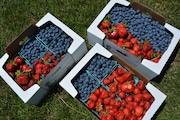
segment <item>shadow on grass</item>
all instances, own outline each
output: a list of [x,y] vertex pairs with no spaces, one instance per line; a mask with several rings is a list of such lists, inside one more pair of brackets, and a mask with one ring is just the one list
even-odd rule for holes
[[159,83],[161,82],[168,69],[170,68],[171,64],[174,60],[177,54],[180,47],[180,44],[178,43],[175,48],[173,52],[167,62],[160,75],[159,75],[152,80],[153,81]]
[[44,95],[44,97],[38,105],[35,106],[40,107],[42,107],[44,103],[49,102],[49,100],[53,95],[54,94],[59,93],[63,91],[63,88],[62,88],[57,84],[53,86],[46,95],[45,97]]

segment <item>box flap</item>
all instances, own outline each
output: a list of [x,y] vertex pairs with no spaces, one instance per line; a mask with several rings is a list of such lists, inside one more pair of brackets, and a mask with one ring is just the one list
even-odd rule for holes
[[31,25],[24,31],[14,40],[13,40],[11,44],[10,42],[10,44],[6,49],[7,53],[10,55],[11,55],[15,54],[18,49],[19,49],[23,42],[25,42],[25,39],[26,41],[28,37],[29,37],[36,32],[37,28],[33,23],[32,25]]

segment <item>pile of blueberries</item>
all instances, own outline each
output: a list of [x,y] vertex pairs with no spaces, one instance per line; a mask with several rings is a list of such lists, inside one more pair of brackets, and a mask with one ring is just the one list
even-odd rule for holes
[[79,99],[83,101],[85,101],[93,90],[99,85],[98,81],[96,80],[91,76],[87,73],[85,72],[84,72],[80,74],[76,79],[72,81],[72,83],[77,90],[79,94],[77,95],[79,95]]
[[54,55],[62,55],[66,53],[67,53],[67,51],[73,41],[71,37],[70,38],[67,34],[66,35],[63,31],[56,39],[51,42],[50,43],[48,46],[50,50],[56,54]]
[[172,38],[172,34],[171,34],[167,31],[163,25],[162,25],[157,21],[152,20],[150,15],[144,14],[139,12],[141,11],[137,10],[132,9],[134,8],[118,5],[120,4],[115,4],[109,13],[110,19],[113,25],[116,25],[121,22],[127,24],[128,31],[132,33],[134,37],[135,37],[138,39],[143,43],[146,39],[150,40],[151,44],[152,44],[153,48],[156,52],[158,51],[165,52],[167,49],[170,43]]
[[36,60],[40,58],[40,55],[41,57],[43,53],[44,55],[46,51],[47,53],[47,48],[39,41],[34,37],[35,38],[31,38],[29,41],[22,45],[22,46],[19,51],[19,54],[25,58],[31,65],[35,62],[33,61]]
[[53,54],[57,56],[57,57],[62,55],[66,54],[68,49],[72,42],[73,41],[71,37],[70,37],[64,32],[59,28],[53,24],[47,24],[45,27],[41,28],[39,28],[39,32],[28,39],[26,43],[23,44],[19,51],[19,54],[25,58],[31,65],[35,62],[33,61],[40,59],[49,49],[52,53],[50,54]]
[[57,36],[62,33],[62,30],[56,26],[52,24],[45,26],[44,28],[40,28],[37,34],[36,33],[36,37],[40,39],[44,44],[48,45],[52,40],[56,39]]
[[87,69],[90,73],[91,74],[100,80],[101,80],[106,76],[111,73],[113,68],[116,64],[116,62],[114,60],[110,59],[109,59],[98,54],[96,54],[92,59],[87,67]]
[[93,90],[99,86],[101,80],[112,72],[113,68],[117,65],[115,61],[113,59],[109,59],[102,56],[98,54],[96,54],[89,62],[85,68],[80,73],[72,82],[72,83],[77,90],[78,91],[80,100],[84,100],[87,99],[91,92],[93,92]]

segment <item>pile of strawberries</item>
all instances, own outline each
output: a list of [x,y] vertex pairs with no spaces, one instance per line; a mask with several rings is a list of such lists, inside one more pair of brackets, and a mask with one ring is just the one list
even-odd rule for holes
[[41,84],[40,83],[44,77],[48,75],[48,73],[52,71],[52,70],[59,62],[56,58],[58,57],[54,55],[51,55],[49,51],[39,60],[36,60],[31,68],[27,63],[26,63],[22,57],[18,56],[16,56],[12,59],[7,62],[5,66],[5,69],[12,78],[16,81],[18,85],[20,85],[23,90],[26,90],[36,83],[39,84]]
[[144,43],[140,43],[138,39],[134,37],[133,36],[127,29],[125,24],[121,23],[120,22],[117,26],[113,26],[109,20],[105,19],[105,20],[101,22],[100,27],[99,27],[102,32],[104,32],[107,38],[118,46],[126,50],[130,53],[134,55],[140,59],[147,59],[157,63],[160,59],[162,55],[162,53],[161,51],[155,52],[152,47],[149,40],[145,40]]
[[145,114],[146,112],[150,107],[154,100],[154,98],[145,87],[145,83],[144,81],[140,81],[136,84],[134,83],[136,83],[131,72],[126,71],[122,68],[118,68],[112,72],[112,74],[102,80],[103,84],[107,87],[100,86],[99,88],[95,89],[93,93],[90,94],[89,98],[86,103],[88,108],[91,110],[95,111],[99,116],[101,120],[141,120]]

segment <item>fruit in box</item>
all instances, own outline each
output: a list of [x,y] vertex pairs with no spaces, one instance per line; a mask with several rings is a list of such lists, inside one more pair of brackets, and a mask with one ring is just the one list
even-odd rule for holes
[[34,84],[40,84],[44,77],[46,77],[53,69],[63,58],[67,52],[68,49],[72,42],[72,38],[67,35],[59,28],[54,25],[50,24],[49,26],[45,26],[44,28],[40,28],[38,32],[27,39],[27,40],[17,52],[14,56],[9,59],[5,66],[5,69],[9,74],[12,78],[14,78],[18,85],[20,85],[23,90],[25,90],[32,86]]
[[[113,120],[122,118],[123,119],[142,119],[146,112],[154,101],[154,98],[146,88],[145,86],[145,82],[140,80],[130,72],[123,68],[117,63],[112,59],[109,59],[97,54],[96,54],[77,75],[72,82],[72,83],[78,92],[77,99],[79,100],[90,110],[99,118],[103,120],[112,119],[114,119]],[[112,61],[110,62],[114,63],[107,66],[108,61]],[[99,76],[99,74],[102,74],[107,71],[108,71],[106,74]]]
[[172,36],[165,28],[165,27],[156,21],[152,20],[150,15],[149,15],[145,13],[140,13],[140,11],[132,8],[128,6],[128,7],[115,4],[104,19],[100,24],[99,27],[101,31],[105,33],[106,37],[107,38],[118,46],[126,50],[140,59],[147,59],[157,63],[170,44],[172,37]]
[[[122,120],[129,119],[142,119],[146,112],[150,107],[154,100],[153,96],[150,93],[146,88],[145,86],[145,82],[140,80],[135,80],[133,74],[130,74],[130,72],[126,71],[122,68],[118,68],[113,71],[110,75],[103,79],[102,84],[103,83],[105,83],[103,81],[109,79],[111,75],[114,79],[115,80],[105,85],[109,88],[105,88],[101,85],[90,94],[89,98],[85,103],[90,110],[95,111],[96,115],[97,113],[99,117],[102,120],[108,120],[106,119],[110,118],[113,120],[117,120],[121,118]],[[124,78],[123,82],[117,81],[117,79],[115,79],[119,77],[124,75],[129,77],[124,77]],[[123,72],[118,72],[118,71],[122,71]],[[112,88],[111,86],[113,86],[113,90]],[[97,93],[98,90],[98,95]]]

